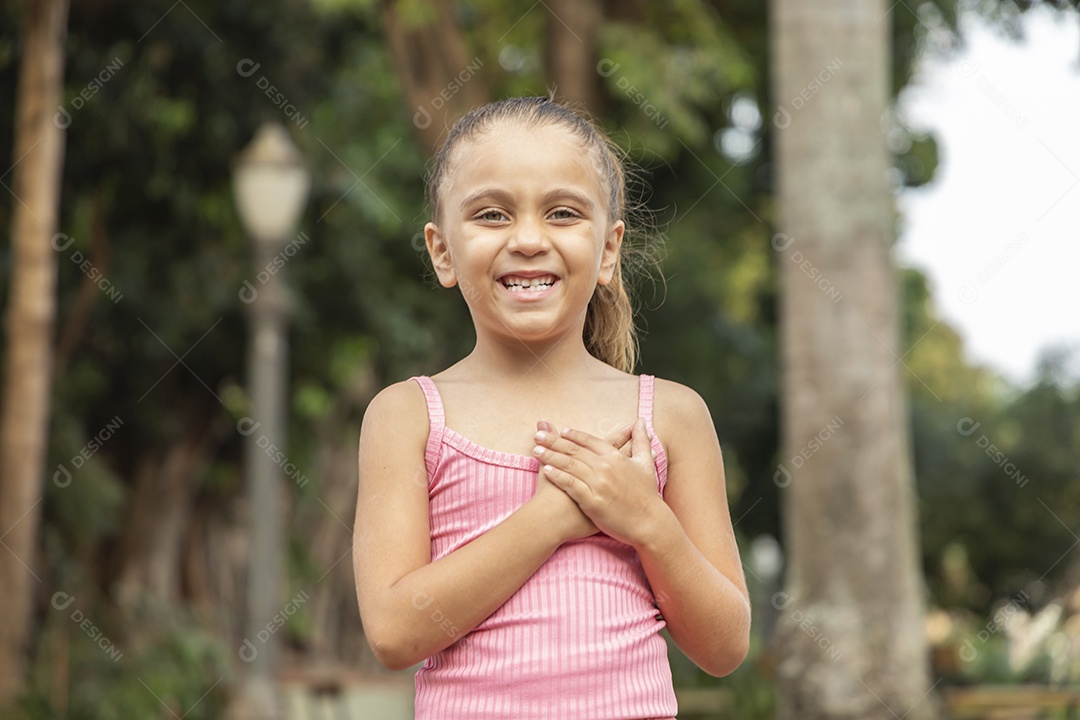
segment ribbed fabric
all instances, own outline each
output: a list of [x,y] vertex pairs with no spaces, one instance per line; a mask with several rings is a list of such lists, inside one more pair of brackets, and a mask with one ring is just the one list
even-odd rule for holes
[[[677,710],[665,640],[658,634],[665,625],[635,549],[601,534],[562,545],[513,596],[477,627],[448,648],[428,658],[416,675],[415,720],[476,720],[481,719],[636,720],[674,717]],[[484,448],[445,426],[445,416],[440,394],[430,377],[416,377],[427,398],[430,433],[425,451],[428,474],[432,562],[446,556],[494,527],[533,496],[540,464],[536,458]],[[659,493],[663,493],[667,475],[666,453],[652,430],[653,376],[641,375],[639,381],[639,412],[653,437]]]

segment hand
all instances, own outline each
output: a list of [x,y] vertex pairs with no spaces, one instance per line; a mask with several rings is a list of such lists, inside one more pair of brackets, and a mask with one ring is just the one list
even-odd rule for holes
[[[549,498],[560,505],[559,518],[567,522],[567,526],[562,534],[563,543],[597,534],[598,528],[572,499],[566,493],[550,482],[542,468],[538,474],[534,498]],[[631,426],[627,426],[609,436],[606,441],[611,449],[615,449],[630,457]],[[549,421],[537,421],[538,434],[557,436],[557,430]]]
[[655,513],[666,507],[658,492],[655,466],[648,433],[643,420],[639,418],[631,428],[629,456],[620,448],[626,443],[616,438],[605,440],[571,428],[555,434],[549,423],[538,432],[536,438],[538,445],[534,452],[542,463],[540,476],[567,494],[599,530],[624,543],[636,545],[646,536]]

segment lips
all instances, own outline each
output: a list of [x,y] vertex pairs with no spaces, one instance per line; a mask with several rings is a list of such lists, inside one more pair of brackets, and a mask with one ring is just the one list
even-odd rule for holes
[[552,274],[536,273],[527,274],[508,274],[499,278],[500,283],[511,292],[541,292],[550,288],[558,281],[558,277]]

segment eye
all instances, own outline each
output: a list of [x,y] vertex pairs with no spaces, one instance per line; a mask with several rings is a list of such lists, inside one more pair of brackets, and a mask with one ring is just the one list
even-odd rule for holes
[[473,218],[484,222],[495,223],[507,220],[507,216],[500,210],[492,208],[488,208],[476,214]]
[[567,207],[560,207],[552,211],[549,216],[551,219],[564,221],[577,219],[581,217],[579,213],[572,209]]

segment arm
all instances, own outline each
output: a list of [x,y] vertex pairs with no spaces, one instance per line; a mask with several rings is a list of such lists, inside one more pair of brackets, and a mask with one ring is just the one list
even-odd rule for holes
[[656,431],[671,439],[667,447],[668,477],[664,499],[657,496],[655,473],[644,423],[640,419],[634,427],[631,458],[612,453],[592,436],[575,430],[564,431],[560,437],[545,436],[538,440],[547,450],[542,456],[548,478],[574,499],[602,531],[636,548],[674,642],[703,670],[718,677],[730,673],[744,660],[749,644],[750,605],[727,505],[720,448],[707,407],[695,392],[676,383],[664,382],[657,391]]
[[730,673],[744,660],[749,647],[750,603],[727,503],[722,457],[712,418],[703,400],[692,390],[676,383],[657,381],[660,387],[656,394],[658,405],[654,427],[660,436],[667,437],[668,475],[663,507],[659,507],[652,525],[636,547],[673,640],[686,655],[707,672],[718,677]]
[[424,456],[428,433],[427,411],[421,390],[412,382],[402,382],[385,389],[371,402],[365,414],[359,442],[359,482],[353,546],[353,558],[359,607],[365,634],[378,660],[390,669],[404,669],[445,648],[476,627],[509,598],[564,541],[595,532],[595,528],[564,494],[546,482],[538,484],[537,494],[503,522],[469,544],[435,562],[431,562],[427,477]]

